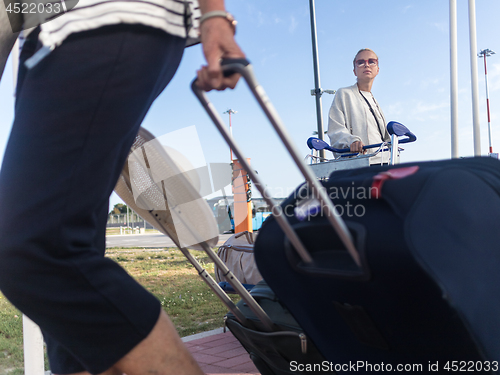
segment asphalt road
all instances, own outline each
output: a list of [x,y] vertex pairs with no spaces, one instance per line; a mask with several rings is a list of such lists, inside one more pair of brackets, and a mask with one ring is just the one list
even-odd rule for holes
[[[175,246],[171,239],[167,236],[163,234],[128,234],[126,235],[110,235],[106,237],[106,247],[109,248],[115,247],[136,248],[152,248],[175,247]],[[219,241],[218,245],[222,245],[232,234],[221,234],[219,237]]]

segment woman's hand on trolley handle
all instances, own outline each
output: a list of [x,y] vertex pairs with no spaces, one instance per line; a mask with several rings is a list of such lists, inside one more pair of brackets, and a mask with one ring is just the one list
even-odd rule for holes
[[[223,58],[244,58],[245,55],[236,42],[234,38],[235,30],[235,21],[231,21],[228,17],[218,16],[214,16],[201,21],[200,30],[200,36],[207,65],[202,66],[197,72],[197,84],[202,90],[209,91],[213,89],[222,90],[229,88],[233,89],[236,85],[240,77],[240,74],[234,74],[228,77],[223,76],[220,63]],[[224,9],[224,5],[223,1],[217,0],[200,0],[200,7],[203,14]]]
[[367,151],[362,148],[365,146],[362,141],[354,141],[350,146],[350,150],[351,152],[355,152],[362,153],[363,155]]

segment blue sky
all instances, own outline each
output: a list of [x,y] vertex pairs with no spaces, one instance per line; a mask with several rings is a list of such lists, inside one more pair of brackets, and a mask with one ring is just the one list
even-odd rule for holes
[[[406,145],[401,161],[434,160],[449,158],[451,154],[449,90],[449,1],[423,0],[394,0],[386,1],[364,0],[316,0],[316,6],[321,88],[334,90],[353,84],[352,59],[359,48],[371,48],[379,55],[380,71],[372,89],[388,120],[399,121],[411,129],[418,137],[417,143]],[[237,40],[254,66],[255,73],[304,156],[309,152],[305,142],[317,128],[315,98],[309,94],[314,85],[310,24],[308,0],[226,0],[226,6],[238,21]],[[234,91],[209,93],[210,98],[221,114],[229,108],[238,111],[232,118],[233,135],[261,177],[278,197],[286,195],[303,180],[242,83]],[[200,45],[186,50],[181,66],[171,84],[155,103],[142,125],[157,136],[195,125],[206,162],[229,162],[229,149],[189,89],[196,70],[203,62]],[[496,0],[477,0],[476,5],[478,50],[488,48],[499,53],[488,58],[493,150],[500,152],[500,33],[497,17],[500,13],[500,2]],[[473,156],[471,82],[467,0],[458,0],[459,106],[459,156]],[[13,117],[12,82],[11,66],[9,62],[0,87],[0,153],[3,153]],[[482,60],[478,59],[479,101],[482,153],[487,155],[488,147],[484,71]],[[325,93],[322,98],[324,126],[326,130],[328,112],[333,96]],[[188,139],[182,150],[186,155],[197,155],[196,144]],[[111,203],[120,202],[114,196]]]

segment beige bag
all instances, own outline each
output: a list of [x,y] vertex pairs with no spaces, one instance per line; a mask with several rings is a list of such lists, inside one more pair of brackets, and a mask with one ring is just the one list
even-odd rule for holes
[[125,203],[143,218],[157,229],[171,238],[178,247],[200,250],[204,250],[203,243],[212,248],[218,243],[218,233],[217,224],[210,208],[189,179],[183,169],[183,156],[179,153],[175,154],[167,151],[165,147],[148,131],[141,127],[134,141],[127,161],[115,187],[115,191]]
[[0,82],[9,55],[14,45],[19,33],[13,33],[6,10],[4,1],[2,0],[0,3]]
[[[224,262],[229,269],[241,283],[254,285],[258,283],[262,278],[255,263],[253,248],[255,234],[246,231],[232,236],[219,248],[218,253],[219,258]],[[215,266],[215,274],[217,283],[227,281],[222,272],[219,268]]]

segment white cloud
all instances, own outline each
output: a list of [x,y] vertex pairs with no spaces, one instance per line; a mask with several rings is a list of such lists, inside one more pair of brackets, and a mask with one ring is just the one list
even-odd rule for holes
[[407,12],[407,11],[413,7],[413,5],[408,5],[404,7],[402,11],[403,14]]
[[430,87],[436,87],[440,85],[440,79],[438,78],[427,78],[429,79],[425,79],[420,82],[420,88],[422,89],[426,89]]
[[396,116],[401,114],[405,112],[404,111],[403,105],[401,102],[398,102],[391,104],[385,108],[384,107],[384,112],[390,116]]
[[421,101],[417,103],[413,112],[416,114],[428,112],[433,112],[444,108],[448,108],[449,107],[449,103],[448,102],[438,103],[427,103]]
[[264,66],[265,66],[267,62],[271,60],[275,60],[278,55],[277,53],[269,53],[262,56],[265,56],[261,58],[260,61],[261,65]]
[[292,33],[293,33],[296,28],[298,25],[298,23],[295,17],[292,14],[289,28],[289,32]]
[[435,22],[437,23],[433,23],[433,26],[443,33],[448,33],[449,31],[448,23],[439,22],[441,23]]

